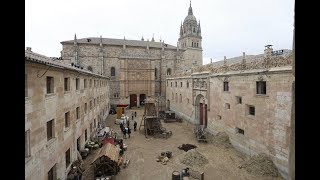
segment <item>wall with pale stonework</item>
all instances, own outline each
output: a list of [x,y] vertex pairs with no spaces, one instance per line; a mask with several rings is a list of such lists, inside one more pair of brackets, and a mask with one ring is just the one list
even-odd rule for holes
[[[76,149],[76,139],[81,136],[81,149],[85,146],[84,132],[87,128],[88,140],[91,134],[95,129],[90,130],[90,123],[94,124],[94,119],[96,119],[96,127],[100,116],[107,116],[109,111],[109,84],[106,78],[97,77],[90,74],[80,74],[75,71],[61,69],[52,67],[48,71],[48,66],[36,63],[26,62],[25,67],[25,72],[27,76],[27,96],[25,99],[25,131],[30,130],[30,145],[31,155],[25,158],[25,179],[47,179],[47,173],[56,163],[57,174],[57,178],[66,179],[67,172],[70,170],[70,165],[66,168],[65,159],[65,153],[70,147],[71,153],[71,163],[77,158]],[[46,94],[46,77],[51,75],[54,79],[54,93],[50,94]],[[47,140],[47,130],[46,123],[54,118],[54,138]],[[64,77],[70,77],[70,91],[64,92]],[[89,88],[89,79],[100,81],[104,81],[104,84],[93,87]],[[70,126],[65,128],[65,113],[70,111]],[[80,78],[80,90],[75,91],[75,78]],[[91,111],[89,101],[96,99],[96,105]],[[80,119],[76,120],[76,107],[80,107]],[[84,79],[87,79],[88,87],[84,89]],[[84,112],[84,104],[87,103],[88,109],[87,113]],[[97,98],[101,99],[98,104]],[[44,75],[40,77],[43,73]]]
[[[208,104],[208,122],[207,131],[212,133],[225,132],[229,135],[230,140],[234,147],[243,152],[251,156],[263,152],[270,155],[281,174],[286,178],[288,174],[288,165],[290,134],[290,119],[292,102],[292,83],[294,79],[292,75],[292,55],[283,56],[273,56],[268,59],[261,59],[260,56],[254,61],[246,62],[244,66],[242,63],[236,63],[228,66],[216,66],[210,64],[192,69],[192,72],[186,72],[174,75],[167,79],[168,83],[166,95],[170,102],[170,108],[185,119],[195,124],[200,123],[196,115],[196,108],[195,104],[196,98],[200,93],[205,99],[205,103]],[[256,95],[256,82],[261,80],[266,81],[266,95]],[[192,99],[194,104],[180,103],[176,97],[176,93],[184,98]],[[247,105],[255,106],[255,115],[248,115],[249,110]],[[180,81],[184,86],[186,80],[191,81],[190,88],[180,87]],[[223,81],[229,82],[229,91],[223,91]],[[235,128],[240,128],[244,130],[244,135],[237,133]],[[237,96],[242,97],[242,104],[237,103]],[[226,109],[226,103],[230,104],[230,109]],[[176,81],[178,87],[174,86]],[[221,115],[221,119],[217,118]],[[174,94],[174,99],[171,98]]]

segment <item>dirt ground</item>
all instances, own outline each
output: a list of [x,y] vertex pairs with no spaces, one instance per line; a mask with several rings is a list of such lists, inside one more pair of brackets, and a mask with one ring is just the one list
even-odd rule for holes
[[[247,158],[232,147],[216,146],[212,143],[198,143],[193,132],[194,125],[184,122],[181,123],[177,122],[165,123],[161,121],[162,125],[168,130],[173,132],[172,136],[167,139],[157,138],[146,138],[143,133],[143,127],[141,127],[141,131],[133,131],[133,121],[129,122],[132,129],[131,138],[124,139],[124,144],[128,145],[128,148],[124,155],[131,160],[127,168],[123,169],[116,175],[114,179],[119,180],[171,180],[173,171],[180,171],[188,166],[180,163],[180,159],[187,153],[177,147],[183,144],[193,144],[197,146],[196,150],[208,159],[209,163],[202,167],[191,167],[191,169],[201,172],[204,172],[204,179],[208,180],[215,179],[219,180],[224,179],[236,180],[243,179],[253,180],[254,179],[283,179],[280,177],[266,177],[251,175],[244,169],[239,169],[240,164]],[[91,162],[94,155],[98,150],[94,150],[84,161],[84,165],[85,171],[83,175],[83,180],[94,180],[93,169],[89,163]],[[156,161],[157,156],[164,151],[172,151],[172,157],[166,165],[164,165]],[[119,125],[113,124],[117,115],[109,115],[106,121],[106,125],[110,127],[117,132],[122,135],[120,131]],[[143,112],[143,108],[139,109],[131,109],[132,113],[136,110],[137,114],[138,130]],[[128,114],[131,119],[131,113]]]

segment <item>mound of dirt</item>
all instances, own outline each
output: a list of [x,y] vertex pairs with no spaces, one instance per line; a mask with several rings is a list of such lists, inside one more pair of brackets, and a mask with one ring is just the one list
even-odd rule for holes
[[188,151],[181,160],[180,162],[189,166],[196,166],[201,167],[207,164],[208,162],[207,158],[200,153],[195,149],[192,149]]
[[222,133],[219,133],[215,135],[209,135],[207,139],[208,139],[208,142],[214,144],[216,146],[220,147],[229,148],[233,147],[229,140],[229,136],[224,132],[220,132]]
[[269,176],[278,177],[279,175],[279,173],[276,167],[270,158],[265,154],[264,153],[257,155],[253,156],[250,158],[241,163],[242,164],[238,167],[241,169],[242,168],[246,169],[247,172],[254,175],[265,176]]
[[177,147],[181,150],[184,150],[186,152],[190,150],[191,149],[197,148],[197,146],[190,144],[182,144],[182,146]]

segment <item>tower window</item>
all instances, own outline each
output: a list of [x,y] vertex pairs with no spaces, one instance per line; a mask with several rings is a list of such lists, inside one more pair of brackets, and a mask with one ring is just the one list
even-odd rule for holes
[[115,76],[115,67],[111,67],[111,76]]
[[223,82],[224,86],[223,90],[225,91],[229,91],[229,84],[228,83],[230,82]]
[[258,81],[257,80],[256,85],[257,94],[266,94],[266,81]]
[[237,105],[238,104],[242,104],[242,97],[238,96],[236,96]]
[[53,77],[50,77],[48,75],[46,81],[47,79],[47,94],[54,93],[54,81]]
[[171,75],[171,68],[168,68],[167,71],[167,75]]
[[189,88],[189,82],[187,82],[187,88]]
[[181,82],[180,84],[182,88],[183,84],[183,83]]

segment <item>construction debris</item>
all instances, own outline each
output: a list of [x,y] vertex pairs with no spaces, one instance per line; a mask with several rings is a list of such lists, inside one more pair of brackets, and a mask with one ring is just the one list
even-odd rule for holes
[[218,147],[229,148],[233,147],[231,143],[230,142],[228,135],[224,132],[221,132],[215,135],[207,135],[207,140],[208,142],[213,144]]
[[208,162],[207,158],[200,153],[195,149],[192,149],[188,151],[180,162],[189,166],[195,166],[202,167],[208,163]]
[[191,149],[197,148],[197,146],[190,144],[182,144],[182,146],[177,147],[181,150],[184,150],[186,152],[190,150]]
[[164,165],[166,165],[166,163],[170,160],[168,159],[172,157],[172,152],[168,151],[164,152],[162,152],[160,156],[157,157],[156,161],[159,162],[160,162]]
[[265,176],[269,176],[278,177],[279,175],[279,173],[276,167],[270,158],[267,154],[262,153],[262,154],[257,155],[253,156],[250,158],[241,163],[242,164],[238,167],[241,169],[242,168],[246,169],[247,172],[254,175]]

